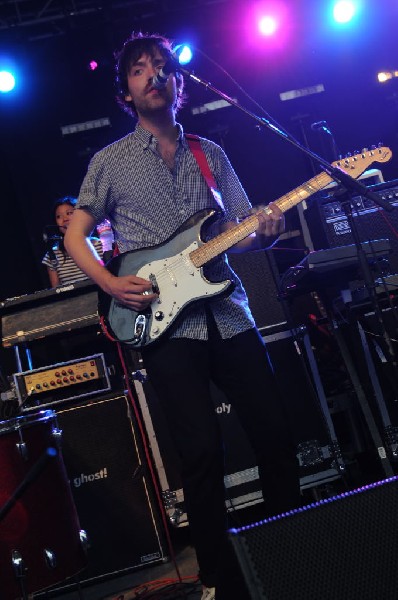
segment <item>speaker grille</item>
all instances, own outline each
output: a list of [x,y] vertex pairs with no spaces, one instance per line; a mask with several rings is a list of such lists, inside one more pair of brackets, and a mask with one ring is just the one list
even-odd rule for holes
[[398,483],[396,477],[308,506],[279,517],[230,532],[232,544],[236,552],[252,598],[262,600],[396,600],[398,596]]
[[278,298],[278,291],[272,271],[269,258],[266,251],[258,251],[239,254],[232,254],[228,255],[228,260],[231,266],[242,282],[247,294],[250,308],[258,329],[272,325],[286,322],[286,316],[281,303]]

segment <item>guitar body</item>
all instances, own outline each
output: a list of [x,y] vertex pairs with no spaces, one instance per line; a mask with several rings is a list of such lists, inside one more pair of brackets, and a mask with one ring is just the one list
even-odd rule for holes
[[100,289],[99,294],[99,314],[103,317],[111,334],[121,342],[138,349],[155,341],[172,326],[176,319],[191,303],[210,298],[226,293],[232,282],[228,280],[214,284],[204,277],[202,268],[195,267],[190,257],[191,253],[202,245],[201,232],[203,224],[215,217],[215,210],[204,210],[199,212],[183,224],[174,236],[160,245],[121,254],[113,258],[106,267],[116,276],[136,275],[152,282],[153,287],[160,296],[143,312],[137,312],[120,304]]

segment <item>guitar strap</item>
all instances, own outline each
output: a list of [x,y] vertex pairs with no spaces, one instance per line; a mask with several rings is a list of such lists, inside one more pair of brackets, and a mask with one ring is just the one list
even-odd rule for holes
[[197,162],[203,176],[218,206],[224,211],[224,207],[221,194],[217,187],[215,180],[210,168],[206,157],[200,143],[200,139],[197,135],[191,134],[185,134],[189,147]]

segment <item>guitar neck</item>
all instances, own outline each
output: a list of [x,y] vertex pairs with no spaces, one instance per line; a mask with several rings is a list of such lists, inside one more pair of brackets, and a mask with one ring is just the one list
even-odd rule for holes
[[[190,253],[190,257],[194,265],[199,268],[214,258],[227,250],[256,231],[259,225],[259,220],[256,214],[254,214],[245,219],[243,222],[231,228],[212,239]],[[281,211],[285,212],[296,205],[300,203],[316,192],[328,185],[333,180],[327,173],[323,172],[276,200],[274,204],[278,206]],[[269,213],[266,207],[263,211]]]

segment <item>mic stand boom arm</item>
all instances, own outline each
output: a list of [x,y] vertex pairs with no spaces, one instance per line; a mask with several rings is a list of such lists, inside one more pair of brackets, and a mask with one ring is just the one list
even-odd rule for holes
[[183,68],[179,65],[177,69],[193,81],[218,95],[227,102],[241,111],[257,122],[258,125],[269,129],[287,141],[306,154],[313,160],[319,163],[320,167],[328,173],[335,181],[343,186],[348,192],[353,193],[367,197],[380,207],[387,211],[392,211],[394,207],[389,203],[367,188],[361,183],[350,176],[338,168],[333,168],[331,164],[315,153],[308,148],[299,143],[294,137],[267,118],[260,117],[214,86],[210,82],[206,81],[187,69]]
[[[290,143],[313,160],[339,184],[348,197],[348,203],[351,208],[351,198],[354,193],[366,197],[388,212],[392,211],[394,207],[389,203],[370,190],[360,182],[353,178],[343,171],[333,166],[308,148],[299,143],[294,137],[267,118],[261,117],[246,108],[207,81],[179,65],[177,69],[190,79],[215,93],[227,102],[256,121],[259,126],[266,127]],[[388,358],[395,367],[397,362],[391,340],[386,330],[379,305],[369,265],[363,250],[350,208],[346,213],[353,232],[353,236],[357,251],[360,268],[376,314],[382,337],[386,342]]]

